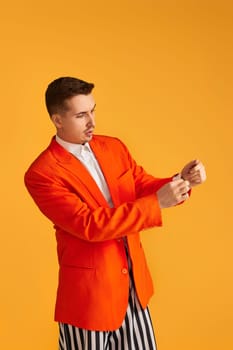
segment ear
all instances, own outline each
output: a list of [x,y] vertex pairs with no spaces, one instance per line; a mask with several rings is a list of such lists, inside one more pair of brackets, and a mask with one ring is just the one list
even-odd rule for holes
[[51,117],[51,119],[57,129],[60,129],[62,126],[62,118],[60,114],[53,114]]

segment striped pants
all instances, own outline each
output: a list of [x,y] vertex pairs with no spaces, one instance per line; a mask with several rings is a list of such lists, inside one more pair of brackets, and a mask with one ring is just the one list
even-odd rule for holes
[[138,301],[134,287],[131,285],[128,308],[127,309],[126,315],[121,327],[119,329],[112,331],[93,331],[81,329],[67,324],[59,323],[59,329],[60,333],[59,338],[59,350],[156,350],[156,343],[154,335],[153,328],[148,308],[144,309],[141,306]]

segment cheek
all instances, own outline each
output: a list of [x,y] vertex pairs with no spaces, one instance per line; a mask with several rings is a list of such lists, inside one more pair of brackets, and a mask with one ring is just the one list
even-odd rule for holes
[[69,122],[66,126],[67,129],[72,132],[73,131],[77,132],[78,131],[80,130],[81,131],[83,127],[83,122],[81,120],[77,119],[78,120],[73,120]]

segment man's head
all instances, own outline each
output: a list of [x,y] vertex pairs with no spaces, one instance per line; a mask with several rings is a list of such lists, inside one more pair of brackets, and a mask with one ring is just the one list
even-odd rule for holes
[[76,78],[68,77],[61,77],[50,83],[46,91],[45,97],[47,110],[57,130],[57,135],[67,142],[82,144],[91,140],[95,124],[94,118],[95,102],[91,92],[95,85]]
[[94,88],[94,84],[86,82],[82,80],[76,78],[70,77],[61,77],[51,82],[48,86],[45,95],[46,106],[50,117],[54,114],[61,113],[67,110],[67,103],[66,105],[67,100],[74,96],[79,95],[87,95],[91,93],[93,88]]

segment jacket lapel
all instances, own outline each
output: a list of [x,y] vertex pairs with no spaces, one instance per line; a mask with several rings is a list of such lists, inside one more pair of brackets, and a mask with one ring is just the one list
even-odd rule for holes
[[68,171],[74,174],[80,184],[80,188],[77,189],[85,199],[87,194],[92,197],[98,204],[105,207],[109,206],[107,202],[99,188],[94,180],[88,171],[82,163],[74,156],[66,150],[56,142],[55,138],[53,138],[49,147],[49,148],[53,155],[56,159],[59,165]]
[[98,162],[102,172],[105,178],[112,200],[115,205],[119,205],[118,195],[117,188],[118,188],[117,183],[117,177],[116,179],[115,169],[113,165],[114,157],[113,159],[112,154],[109,154],[109,150],[106,148],[106,144],[103,143],[98,141],[94,136],[91,142],[90,141],[90,146]]

